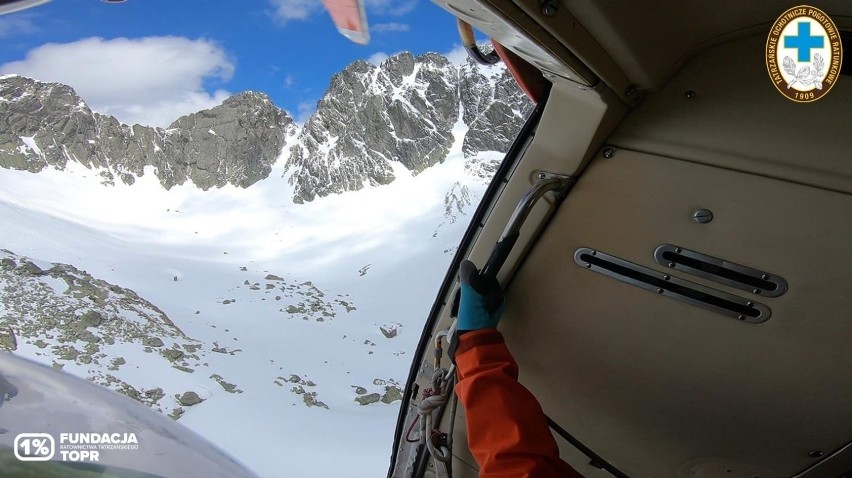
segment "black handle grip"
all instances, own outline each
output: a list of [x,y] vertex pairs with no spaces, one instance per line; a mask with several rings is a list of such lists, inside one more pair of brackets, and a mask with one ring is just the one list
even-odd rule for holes
[[504,264],[516,242],[519,237],[519,233],[515,232],[503,238],[495,244],[494,248],[485,265],[480,272],[480,276],[484,278],[489,277],[497,278],[495,277]]

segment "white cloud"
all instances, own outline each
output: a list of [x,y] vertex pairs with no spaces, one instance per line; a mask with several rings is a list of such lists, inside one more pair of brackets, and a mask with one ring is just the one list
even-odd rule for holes
[[466,49],[461,45],[456,45],[449,52],[442,54],[446,57],[454,64],[458,66],[464,64],[468,57],[469,56]]
[[383,62],[389,58],[388,54],[384,52],[377,52],[367,57],[366,61],[374,65],[379,66]]
[[273,16],[278,20],[283,23],[293,20],[303,20],[314,14],[323,11],[321,1],[315,0],[269,0],[274,9]]
[[401,16],[411,12],[416,6],[419,0],[364,0],[365,7],[369,10],[374,12],[396,16]]
[[[324,11],[322,4],[319,0],[268,0],[273,9],[273,17],[283,24],[295,20],[303,20]],[[364,0],[364,4],[369,18],[369,13],[375,13],[394,16],[402,16],[409,13],[416,7],[418,0]]]
[[284,87],[290,89],[288,88],[292,87],[295,82],[295,77],[291,74],[289,74],[285,77],[284,82]]
[[38,29],[32,19],[32,17],[26,14],[19,13],[15,15],[4,15],[0,16],[0,38],[7,37],[18,34],[25,34],[32,33],[38,30]]
[[385,32],[406,32],[410,30],[410,26],[407,24],[392,22],[390,23],[384,23],[376,24],[370,27],[371,30],[378,33]]
[[295,116],[294,120],[300,127],[304,125],[311,115],[316,111],[317,103],[316,101],[305,101],[298,104],[298,110]]
[[29,51],[23,60],[0,65],[0,74],[16,73],[43,81],[59,82],[72,86],[94,110],[116,116],[121,122],[161,126],[166,126],[179,116],[217,105],[229,95],[222,89],[209,94],[204,87],[204,81],[210,78],[226,81],[233,77],[234,63],[219,46],[205,39],[191,40],[186,38],[169,36],[134,39],[120,38],[109,40],[93,37],[66,44],[47,44]]

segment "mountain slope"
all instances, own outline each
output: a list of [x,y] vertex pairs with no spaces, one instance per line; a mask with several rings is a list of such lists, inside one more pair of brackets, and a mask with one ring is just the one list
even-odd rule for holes
[[19,76],[0,77],[0,167],[38,172],[49,166],[63,168],[70,160],[99,170],[104,182],[112,184],[116,177],[128,185],[144,174],[146,166],[153,166],[154,173],[166,189],[189,180],[203,190],[230,184],[247,187],[268,175],[283,146],[287,136],[295,132],[294,121],[262,94],[251,92],[241,93],[225,100],[222,105],[179,118],[168,129],[123,125],[113,117],[93,112],[71,87],[54,83],[45,83]]
[[[0,168],[0,245],[18,254],[6,253],[10,288],[0,288],[0,304],[5,303],[0,337],[8,326],[16,331],[17,354],[111,386],[162,410],[229,452],[263,476],[354,476],[379,476],[385,474],[401,390],[422,325],[469,214],[485,187],[479,178],[467,176],[459,138],[446,160],[414,177],[402,174],[387,187],[362,189],[296,206],[286,199],[290,191],[277,166],[267,178],[246,189],[231,186],[203,191],[187,183],[165,191],[150,174],[131,185],[102,186],[97,175],[73,162],[63,172],[50,168],[38,174]],[[161,311],[188,338],[171,338],[167,331],[142,338],[107,331],[106,327],[122,327],[119,318],[134,319],[131,308],[103,314],[102,326],[91,320],[84,328],[101,339],[95,352],[86,341],[60,342],[59,337],[77,334],[75,326],[104,289],[108,292],[107,303],[120,303],[123,296],[133,292]],[[74,308],[54,329],[30,328],[27,314],[38,313],[40,303],[55,304],[58,313]],[[82,281],[98,286],[77,298],[64,279],[50,275],[72,270]],[[164,345],[145,352],[144,338],[162,340]],[[159,352],[175,349],[185,354],[173,361]],[[114,222],[130,216],[132,224]],[[323,460],[330,452],[340,459]]]
[[287,166],[291,171],[290,184],[294,186],[294,202],[312,201],[315,197],[361,189],[364,185],[385,185],[395,179],[390,164],[397,161],[413,175],[444,160],[457,136],[463,136],[464,155],[470,157],[486,151],[506,151],[522,125],[532,106],[503,66],[483,67],[468,59],[459,67],[438,54],[427,54],[415,57],[408,52],[391,57],[378,66],[362,61],[354,63],[333,77],[331,86],[319,103],[316,111],[308,120],[291,150]]
[[276,161],[283,161],[289,183],[293,186],[293,202],[301,203],[328,195],[388,184],[398,177],[393,165],[402,165],[405,174],[417,174],[443,161],[453,144],[461,140],[465,156],[474,160],[486,152],[507,150],[532,107],[503,65],[481,66],[468,59],[458,66],[435,52],[416,56],[405,52],[389,58],[378,66],[359,60],[334,76],[316,111],[301,128],[262,93],[244,92],[227,99],[222,105],[179,118],[166,129],[124,125],[113,117],[93,112],[71,87],[12,75],[0,78],[0,167],[38,172],[47,167],[63,168],[72,161],[97,171],[105,185],[114,184],[117,179],[130,185],[150,167],[165,189],[189,181],[204,190],[229,184],[246,188],[267,177]]
[[[385,472],[401,390],[424,319],[463,231],[494,169],[530,107],[503,68],[453,64],[441,56],[400,54],[377,66],[358,61],[336,76],[317,110],[301,130],[261,94],[243,93],[214,108],[181,118],[166,129],[122,125],[113,118],[92,112],[70,88],[17,77],[0,78],[0,245],[0,347],[110,387],[170,415],[240,459],[263,476],[363,476],[379,476]],[[337,460],[317,459],[332,452]]]

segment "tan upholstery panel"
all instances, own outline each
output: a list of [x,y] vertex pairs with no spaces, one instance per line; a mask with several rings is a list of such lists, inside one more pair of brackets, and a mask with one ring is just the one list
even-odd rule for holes
[[[508,292],[508,306],[501,327],[520,365],[523,382],[539,397],[545,410],[560,424],[631,477],[714,476],[769,478],[795,475],[819,460],[808,456],[810,450],[829,454],[852,439],[852,317],[850,225],[845,219],[852,204],[848,195],[688,162],[621,150],[611,159],[595,158],[518,272]],[[592,248],[661,271],[652,256],[655,247],[671,243],[781,275],[789,281],[789,292],[777,298],[763,298],[679,273],[673,275],[757,300],[772,308],[772,317],[761,325],[748,324],[611,279],[574,264],[573,253],[582,246]],[[712,210],[716,218],[704,226],[691,220],[691,212],[700,206]]]
[[[852,126],[848,120],[852,103],[852,78],[842,75],[831,91],[821,100],[809,104],[794,103],[778,93],[769,78],[764,59],[766,35],[757,35],[710,49],[692,60],[659,92],[645,100],[623,123],[609,142],[624,148],[730,168],[845,192],[852,192]],[[694,98],[686,98],[688,90],[695,93]]]

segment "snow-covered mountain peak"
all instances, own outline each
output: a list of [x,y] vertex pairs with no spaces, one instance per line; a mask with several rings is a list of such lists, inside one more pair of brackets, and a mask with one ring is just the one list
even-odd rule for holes
[[[124,125],[111,117],[91,112],[70,88],[10,76],[0,82],[0,220],[0,347],[108,386],[164,412],[221,446],[264,476],[343,476],[355,469],[370,477],[384,472],[403,381],[431,302],[473,209],[513,135],[499,131],[519,127],[528,105],[519,92],[496,91],[501,78],[512,81],[500,66],[482,70],[461,68],[439,56],[401,54],[378,66],[359,61],[335,76],[317,111],[301,130],[262,93],[246,92],[227,99],[222,105],[178,119],[168,130]],[[299,459],[331,448],[347,460]],[[298,206],[290,198],[307,200],[327,196]]]
[[531,107],[503,66],[482,67],[468,60],[459,66],[437,52],[417,56],[407,51],[390,57],[378,66],[359,59],[332,77],[330,84],[317,109],[301,128],[264,93],[248,91],[229,97],[221,105],[176,119],[167,129],[123,124],[113,117],[93,112],[71,87],[8,74],[0,80],[0,167],[38,172],[48,167],[63,169],[72,161],[99,172],[105,186],[120,181],[131,185],[149,169],[166,189],[189,181],[204,190],[229,184],[247,188],[270,175],[276,161],[294,191],[292,200],[298,204],[323,196],[391,183],[400,175],[393,165],[402,166],[402,174],[418,174],[443,160],[455,145],[462,144],[464,155],[472,160],[489,151],[506,151]]
[[[417,174],[443,160],[457,140],[456,134],[464,134],[464,154],[469,158],[486,151],[505,151],[515,136],[504,133],[518,131],[532,106],[519,90],[504,67],[478,67],[471,64],[459,68],[443,55],[428,53],[417,56],[404,52],[388,58],[378,66],[362,61],[355,62],[332,78],[331,85],[300,133],[298,143],[292,147],[287,164],[290,184],[294,187],[294,199],[297,203],[332,194],[389,183],[395,179],[392,163],[401,164],[411,174]],[[468,130],[457,128],[460,117]],[[491,134],[492,127],[499,134]]]
[[113,183],[116,178],[130,185],[143,174],[146,166],[152,166],[157,177],[166,189],[189,180],[202,189],[232,184],[246,187],[268,175],[283,146],[285,138],[295,127],[293,120],[273,104],[264,93],[248,92],[232,96],[216,107],[179,118],[166,130],[139,125],[127,126],[110,116],[93,112],[71,87],[55,83],[46,83],[20,76],[0,78],[0,157],[0,167],[38,172],[47,167],[64,168],[68,162],[77,162],[91,169],[99,170],[105,184]]

